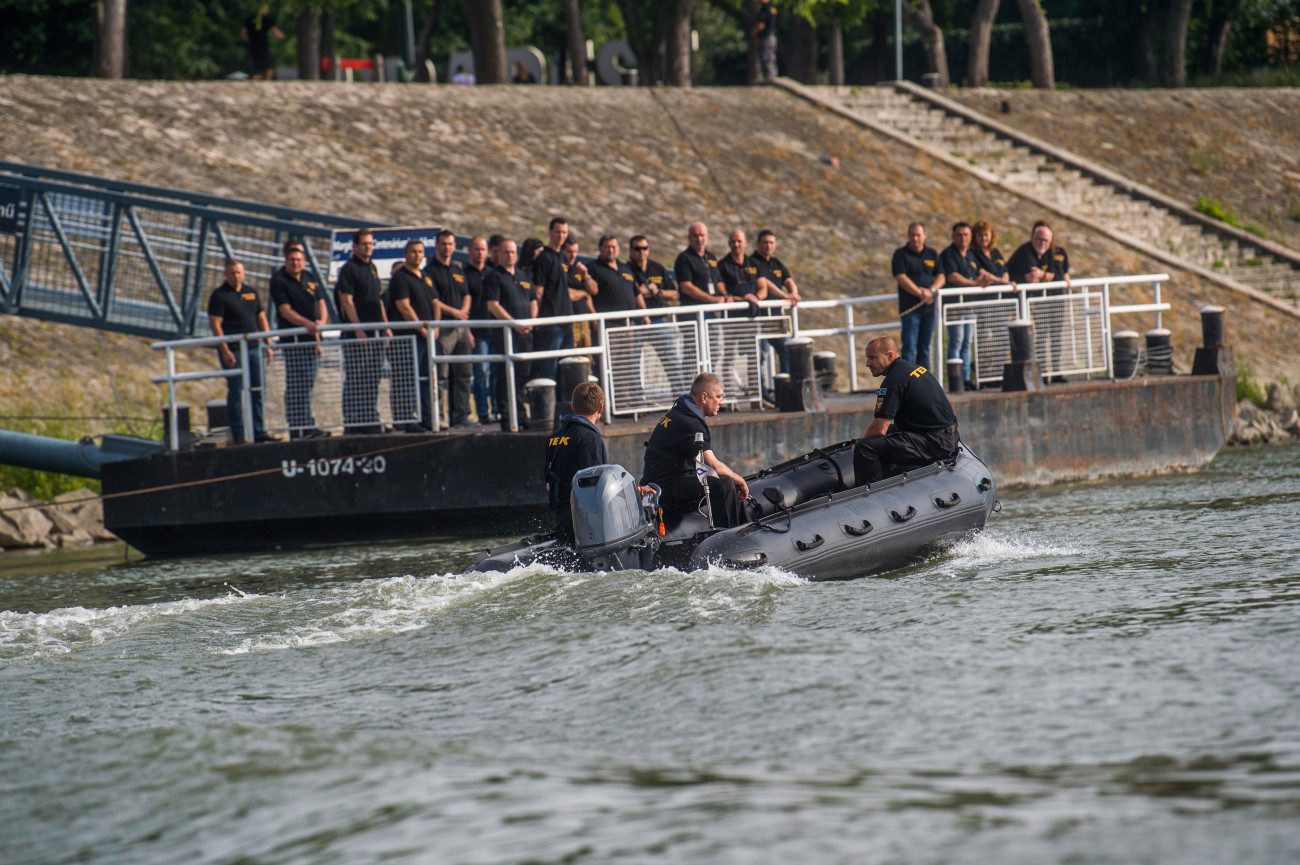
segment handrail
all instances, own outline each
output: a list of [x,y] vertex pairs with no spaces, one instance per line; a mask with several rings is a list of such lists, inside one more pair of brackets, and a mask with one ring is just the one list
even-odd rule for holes
[[[578,356],[609,359],[609,352],[603,339],[600,345],[524,352],[513,350],[512,328],[571,324],[579,322],[593,323],[603,331],[606,322],[651,319],[695,320],[695,339],[705,339],[704,322],[714,313],[750,312],[749,302],[717,304],[700,304],[516,320],[486,319],[380,322],[331,324],[318,330],[331,343],[341,335],[356,331],[392,330],[396,334],[426,329],[426,346],[430,364],[492,363],[505,365],[503,372],[509,382],[507,411],[509,428],[517,430],[519,416],[513,377],[514,362]],[[176,404],[176,383],[198,379],[244,375],[243,400],[250,399],[246,369],[248,349],[257,341],[308,334],[306,328],[294,327],[247,333],[152,342],[152,348],[167,351],[168,373],[152,377],[156,383],[168,383],[170,402]],[[886,294],[801,301],[796,307],[783,300],[760,301],[760,308],[789,314],[791,336],[845,338],[850,390],[858,391],[856,335],[866,333],[898,331],[898,318],[859,325],[854,316],[859,308],[898,301],[896,292]],[[1085,293],[1100,297],[1104,334],[1109,338],[1111,316],[1118,314],[1155,312],[1156,327],[1160,326],[1160,313],[1171,307],[1160,299],[1160,286],[1171,278],[1167,273],[1086,278],[1019,286],[1017,308],[1021,318],[1029,314],[1028,299],[1055,289],[1069,289],[1071,294]],[[504,351],[489,354],[439,355],[433,331],[446,328],[502,331]],[[241,345],[239,369],[179,374],[175,370],[176,349],[213,347],[223,343]],[[942,322],[943,308],[998,296],[1013,290],[1009,285],[942,289],[936,301],[936,322]],[[1111,286],[1150,284],[1154,295],[1152,304],[1110,305]],[[800,326],[800,312],[838,309],[844,312],[844,324],[836,327],[805,328]],[[435,431],[439,428],[439,399],[436,375],[430,375],[428,396]],[[937,359],[942,345],[942,328],[935,327],[933,350]],[[1113,376],[1110,351],[1105,351],[1106,373]],[[177,442],[176,415],[173,411],[171,443]],[[606,421],[612,421],[612,407],[607,399]],[[699,351],[702,368],[707,362],[707,352]],[[768,334],[767,338],[780,338],[780,334]]]

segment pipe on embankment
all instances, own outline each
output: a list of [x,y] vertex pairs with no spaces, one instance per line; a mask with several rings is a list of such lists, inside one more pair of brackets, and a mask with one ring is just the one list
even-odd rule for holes
[[95,445],[89,437],[75,441],[17,432],[0,430],[0,464],[82,477],[99,479],[102,465],[108,462],[141,457],[158,450],[161,446],[158,442],[129,436],[105,435],[101,445]]

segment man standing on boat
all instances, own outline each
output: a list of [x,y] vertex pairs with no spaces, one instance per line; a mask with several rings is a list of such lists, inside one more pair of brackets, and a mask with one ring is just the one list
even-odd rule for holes
[[[353,330],[346,334],[351,338],[343,343],[344,365],[343,402],[342,410],[345,434],[363,434],[384,432],[376,405],[385,349],[380,337],[392,338],[391,329],[379,330]],[[351,257],[341,268],[335,284],[336,303],[344,324],[387,323],[378,271],[371,259],[375,246],[373,231],[361,229],[353,233]]]
[[582,382],[574,388],[571,401],[572,413],[563,416],[548,441],[544,474],[556,534],[559,541],[566,544],[574,544],[575,540],[570,501],[573,476],[582,469],[607,464],[608,456],[602,433],[596,425],[604,410],[604,394],[597,382]]
[[902,467],[927,464],[942,459],[950,459],[956,456],[960,440],[955,414],[941,385],[926,369],[902,358],[892,337],[879,337],[867,345],[865,361],[873,376],[885,376],[877,393],[874,419],[854,448],[855,485],[860,486],[894,476]]
[[[724,397],[722,381],[714,373],[702,373],[696,377],[689,393],[678,398],[667,414],[657,423],[647,443],[641,485],[656,484],[661,488],[660,502],[665,518],[682,516],[698,509],[704,497],[704,489],[697,471],[697,456],[717,476],[706,476],[715,525],[719,527],[734,527],[746,521],[742,503],[749,495],[747,484],[741,476],[716,457],[710,446],[711,438],[707,418],[716,416]],[[702,454],[694,436],[702,433],[704,450]]]
[[[217,337],[271,330],[256,291],[244,288],[245,268],[237,259],[227,259],[224,270],[225,280],[213,293],[208,304],[209,323],[212,334]],[[248,377],[253,418],[244,419],[242,407],[243,376],[228,376],[227,416],[233,444],[240,445],[246,442],[245,420],[250,420],[256,442],[277,441],[277,437],[268,434],[264,424],[262,351],[266,351],[266,360],[271,361],[271,348],[261,346],[258,341],[251,341],[248,352]],[[217,346],[222,369],[230,370],[239,367],[238,344],[223,342]]]

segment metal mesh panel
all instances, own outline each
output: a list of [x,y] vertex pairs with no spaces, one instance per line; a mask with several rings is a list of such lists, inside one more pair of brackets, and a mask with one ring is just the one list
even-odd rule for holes
[[608,398],[613,414],[629,414],[667,409],[676,397],[687,391],[699,368],[699,355],[696,336],[696,324],[692,321],[655,323],[650,325],[610,328],[605,331],[612,381],[608,382]]
[[761,383],[759,360],[759,335],[789,335],[789,317],[737,318],[706,321],[709,344],[709,367],[722,381],[725,398],[728,403],[755,402],[761,400]]
[[944,305],[944,325],[974,320],[975,330],[972,357],[973,366],[972,377],[978,383],[996,382],[1002,379],[1003,367],[1010,358],[1010,342],[1007,325],[1018,317],[1018,302],[1013,298],[1002,299],[974,300]]
[[267,430],[297,433],[313,429],[363,432],[382,425],[402,426],[418,423],[425,393],[419,383],[416,336],[406,335],[390,339],[328,340],[318,343],[276,343],[273,361],[266,366],[265,410]]
[[1029,309],[1035,332],[1035,355],[1043,375],[1050,376],[1083,373],[1106,372],[1106,338],[1100,294],[1084,293],[1028,299]]

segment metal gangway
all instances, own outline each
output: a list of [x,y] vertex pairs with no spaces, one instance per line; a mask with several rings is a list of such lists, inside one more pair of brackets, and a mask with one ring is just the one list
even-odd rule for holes
[[[436,375],[421,372],[416,330],[426,328],[423,350],[432,370],[464,364],[483,364],[506,379],[506,404],[500,407],[507,429],[519,429],[524,416],[516,365],[587,355],[606,392],[605,421],[666,411],[699,372],[713,372],[722,378],[726,403],[732,408],[764,411],[776,368],[775,342],[798,336],[844,346],[849,392],[860,391],[858,337],[897,331],[896,293],[804,301],[793,307],[784,301],[761,301],[762,314],[751,318],[749,304],[738,303],[585,314],[543,319],[375,323],[331,326],[318,342],[293,342],[283,338],[306,334],[302,327],[241,335],[161,341],[152,346],[166,355],[167,372],[152,379],[167,388],[168,405],[177,405],[192,383],[240,376],[244,419],[251,418],[248,355],[259,351],[268,357],[261,391],[268,432],[298,434],[308,428],[347,433],[353,427],[401,430],[420,418],[423,405],[431,406],[432,432],[440,429],[443,400]],[[1111,338],[1113,316],[1153,314],[1156,328],[1170,306],[1160,295],[1168,274],[1083,279],[1031,286],[1009,295],[1005,286],[940,293],[932,353],[941,377],[946,325],[972,324],[976,329],[976,374],[981,384],[999,381],[1010,353],[1006,324],[1025,319],[1057,336],[1035,346],[1044,376],[1113,377]],[[544,351],[517,351],[512,328],[587,322],[595,335],[590,346]],[[495,333],[488,354],[440,355],[433,328],[467,328]],[[231,344],[241,362],[231,369],[207,368],[181,372],[176,361],[183,349],[214,348],[221,343]],[[1113,287],[1150,287],[1151,302],[1123,304],[1112,302]],[[348,401],[346,382],[350,370],[368,382],[363,406]],[[391,329],[380,341],[348,339],[349,331]],[[178,446],[177,412],[171,412],[168,444]]]
[[270,273],[283,262],[282,243],[291,238],[304,242],[309,274],[324,285],[332,230],[359,226],[354,218],[0,161],[0,312],[161,339],[185,338],[207,333],[206,298],[223,280],[224,259],[241,259],[250,275]]

